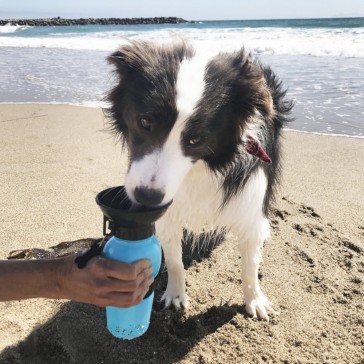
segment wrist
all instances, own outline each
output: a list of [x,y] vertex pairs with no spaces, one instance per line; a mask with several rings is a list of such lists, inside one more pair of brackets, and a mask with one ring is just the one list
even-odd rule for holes
[[60,299],[67,298],[65,292],[65,281],[64,276],[66,269],[66,258],[55,258],[57,259],[41,260],[37,261],[39,269],[39,275],[38,280],[41,285],[39,288],[38,297],[53,299]]
[[67,292],[67,286],[66,284],[69,273],[72,268],[71,265],[73,263],[73,259],[70,259],[70,257],[63,257],[61,258],[55,259],[51,261],[52,266],[51,277],[49,281],[51,287],[48,287],[49,296],[46,298],[61,299],[65,299],[69,298]]

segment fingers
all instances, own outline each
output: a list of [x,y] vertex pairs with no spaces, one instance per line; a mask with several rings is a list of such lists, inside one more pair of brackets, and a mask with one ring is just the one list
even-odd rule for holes
[[134,280],[122,280],[113,278],[109,278],[107,282],[107,288],[109,291],[122,292],[134,292],[138,290],[139,288],[143,283],[144,282],[149,279],[153,271],[153,267],[149,267],[140,273],[139,274]]
[[123,307],[124,308],[136,305],[141,302],[148,291],[150,286],[154,280],[151,276],[153,269],[150,265],[150,261],[143,259],[131,264],[117,261],[102,257],[98,257],[89,262],[88,267],[90,273],[94,278],[92,281],[91,294],[95,296],[96,301],[95,304],[102,307],[107,306]]
[[[116,260],[101,258],[99,263],[102,264],[106,274],[109,277],[128,281],[132,281],[136,280],[139,275],[144,272],[151,267],[150,261],[145,259],[138,261],[134,263],[128,263],[116,261]],[[147,275],[149,275],[153,272],[151,272]]]
[[112,306],[116,307],[125,308],[133,306],[138,304],[142,301],[149,290],[150,285],[153,283],[154,279],[152,278],[147,278],[140,284],[137,290],[130,292],[111,292],[105,297],[105,301],[103,306]]

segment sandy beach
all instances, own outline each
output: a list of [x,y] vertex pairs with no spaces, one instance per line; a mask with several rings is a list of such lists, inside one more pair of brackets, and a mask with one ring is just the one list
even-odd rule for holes
[[[279,313],[268,322],[251,320],[245,315],[240,278],[239,260],[235,253],[235,240],[230,236],[207,257],[199,261],[193,261],[187,268],[187,290],[190,300],[190,307],[182,313],[163,309],[156,303],[149,331],[142,338],[127,342],[115,339],[106,331],[104,309],[74,302],[37,299],[0,303],[0,363],[42,363],[47,364],[92,363],[184,363],[313,363],[364,364],[364,139],[316,135],[287,131],[284,135],[284,174],[276,208],[271,215],[272,237],[265,245],[261,270],[261,286]],[[0,259],[6,259],[10,251],[31,248],[46,249],[61,242],[100,237],[102,233],[102,215],[95,203],[95,195],[104,188],[122,184],[127,161],[117,141],[104,131],[105,119],[100,109],[74,106],[42,104],[0,104]],[[165,277],[163,273],[156,293],[160,296]]]

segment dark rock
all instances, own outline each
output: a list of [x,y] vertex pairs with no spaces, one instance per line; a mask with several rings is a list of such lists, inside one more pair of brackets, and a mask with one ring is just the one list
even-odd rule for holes
[[165,17],[143,18],[129,18],[131,19],[123,18],[89,18],[71,19],[67,19],[56,17],[57,18],[45,19],[0,19],[0,26],[6,25],[8,24],[12,25],[16,25],[41,26],[59,26],[82,25],[89,25],[93,24],[104,25],[114,25],[157,24],[173,24],[190,23],[190,22],[181,18],[173,17]]

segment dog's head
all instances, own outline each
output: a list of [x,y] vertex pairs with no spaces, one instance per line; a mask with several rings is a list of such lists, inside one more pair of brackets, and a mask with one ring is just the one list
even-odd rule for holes
[[265,81],[261,67],[250,59],[243,50],[235,53],[221,53],[208,60],[204,57],[197,57],[193,49],[184,43],[169,45],[159,45],[142,42],[134,42],[121,48],[107,58],[114,67],[118,76],[118,85],[109,93],[108,100],[111,104],[109,111],[114,131],[120,133],[122,141],[129,151],[130,163],[125,182],[127,192],[132,201],[149,206],[154,206],[168,203],[173,197],[184,178],[195,162],[202,160],[214,171],[222,170],[235,159],[250,123],[258,114],[261,120],[270,120],[274,114],[271,93]]

